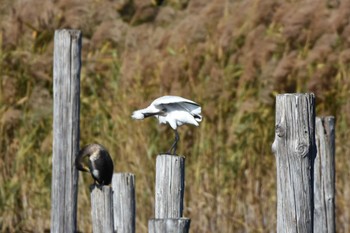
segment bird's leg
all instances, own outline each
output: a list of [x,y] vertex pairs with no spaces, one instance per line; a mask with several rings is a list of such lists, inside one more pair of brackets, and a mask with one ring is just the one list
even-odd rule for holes
[[104,184],[102,183],[104,182],[100,183],[96,180],[94,180],[94,182],[95,183],[91,184],[102,191],[102,188]]
[[[170,154],[176,155],[174,154],[176,154],[177,144],[179,140],[179,135],[176,129],[175,132],[175,140],[170,149],[168,152]],[[173,150],[173,154],[172,152]]]
[[177,130],[175,130],[175,140],[174,144],[175,142],[173,153],[174,151],[174,156],[176,154],[177,144],[179,140],[179,135]]

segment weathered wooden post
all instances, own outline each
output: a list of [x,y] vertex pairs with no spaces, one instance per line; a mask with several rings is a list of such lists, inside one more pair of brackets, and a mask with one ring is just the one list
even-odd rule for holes
[[135,178],[134,174],[128,173],[114,173],[112,181],[113,197],[114,221],[114,231],[117,233],[135,233],[135,218],[136,212],[135,214],[136,209],[135,196]]
[[54,43],[53,80],[53,145],[52,172],[51,209],[51,233],[62,233],[60,232],[72,233],[76,232],[77,192],[78,173],[74,166],[75,157],[79,150],[79,118],[80,104],[79,100],[80,94],[80,79],[81,57],[81,32],[77,30],[55,30]]
[[190,224],[190,220],[187,218],[177,218],[173,219],[170,218],[166,219],[151,219],[149,222],[149,232],[156,233],[187,233],[189,232]]
[[177,156],[164,154],[157,156],[156,162],[156,173],[155,196],[155,218],[178,218],[182,217],[183,211],[184,186],[185,174],[185,158],[181,156]]
[[155,218],[149,220],[149,233],[169,232],[184,233],[189,232],[190,222],[190,218],[183,218],[183,204],[185,181],[185,159],[183,156],[179,156],[166,154],[157,155],[156,164],[156,175],[155,198]]
[[91,193],[91,205],[92,223],[93,233],[114,233],[113,211],[112,188],[109,186],[104,186],[100,187],[95,185],[91,185],[90,189]]
[[335,233],[335,157],[335,121],[333,116],[321,118],[317,117],[316,120],[316,136],[317,154],[314,165],[314,233]]
[[277,174],[277,232],[313,233],[313,162],[316,155],[315,134],[315,99],[314,94],[282,94],[277,96],[276,103],[276,115],[275,138],[272,148],[276,158]]

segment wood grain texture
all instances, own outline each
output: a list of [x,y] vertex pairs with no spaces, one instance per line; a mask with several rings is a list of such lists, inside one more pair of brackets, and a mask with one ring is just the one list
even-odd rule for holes
[[148,225],[149,233],[187,233],[189,232],[190,224],[191,220],[187,218],[169,219],[171,218],[167,219],[150,219]]
[[313,161],[316,155],[315,136],[315,98],[313,94],[283,94],[277,96],[276,103],[276,115],[275,138],[272,147],[276,159],[277,175],[277,232],[304,233],[309,233],[313,232]]
[[78,173],[74,166],[74,161],[79,149],[79,119],[80,104],[79,100],[80,94],[80,78],[81,56],[81,32],[76,30],[55,30],[54,43],[53,86],[53,146],[52,169],[51,212],[51,233],[72,233],[76,231],[77,191]]
[[114,233],[113,207],[113,201],[112,188],[109,186],[101,186],[91,185],[90,189],[91,193],[91,205],[92,223],[93,233]]
[[112,181],[113,197],[114,222],[114,228],[115,232],[119,233],[135,233],[135,217],[136,213],[135,190],[135,178],[134,174],[128,173],[114,173]]
[[335,183],[335,118],[332,116],[322,118],[316,117],[316,135],[317,155],[314,164],[314,233],[335,233]]
[[176,156],[167,154],[157,155],[156,164],[155,205],[155,218],[163,219],[164,218],[181,218],[183,213],[184,184],[185,174],[185,158],[181,156]]

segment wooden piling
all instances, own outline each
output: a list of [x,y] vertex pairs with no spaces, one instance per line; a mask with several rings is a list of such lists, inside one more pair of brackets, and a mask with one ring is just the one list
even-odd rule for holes
[[316,155],[315,136],[315,99],[314,94],[283,94],[277,96],[276,103],[276,114],[275,137],[272,148],[276,158],[277,176],[277,232],[288,232],[309,233],[313,232],[313,162]]
[[187,233],[189,232],[190,224],[191,220],[188,218],[179,218],[173,219],[167,218],[169,219],[150,219],[148,225],[149,233]]
[[60,232],[72,233],[76,232],[77,198],[77,191],[78,173],[74,166],[74,161],[79,149],[79,118],[80,104],[79,100],[80,94],[80,79],[81,57],[81,41],[82,35],[80,31],[76,30],[63,30],[55,30],[54,41],[53,81],[53,146],[52,169],[51,213],[51,233],[62,233]]
[[92,223],[93,233],[114,233],[113,211],[112,188],[109,186],[102,186],[91,185],[90,189],[91,193],[91,205]]
[[332,116],[322,118],[316,117],[316,135],[317,155],[314,164],[314,233],[336,233],[335,220],[335,118]]
[[150,219],[148,225],[149,233],[161,233],[165,232],[170,233],[188,233],[190,225],[190,218],[183,218],[183,205],[185,177],[185,158],[182,156],[163,154],[157,156],[156,163],[156,176],[155,199],[155,219]]
[[135,213],[136,208],[135,195],[135,178],[134,174],[128,173],[114,173],[112,181],[113,197],[114,221],[114,231],[118,233],[120,232],[125,233],[135,233],[135,219],[136,211]]
[[185,175],[185,158],[181,156],[176,156],[167,154],[157,155],[156,164],[155,205],[155,218],[181,218],[183,214],[184,183]]

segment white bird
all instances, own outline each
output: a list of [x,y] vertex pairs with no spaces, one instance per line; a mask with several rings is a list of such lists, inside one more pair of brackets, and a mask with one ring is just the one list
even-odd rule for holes
[[178,126],[185,124],[191,124],[196,126],[200,126],[198,122],[202,121],[201,111],[201,107],[196,102],[177,96],[164,96],[156,99],[146,108],[139,110],[133,112],[132,117],[134,119],[141,120],[151,116],[155,116],[158,120],[160,124],[164,124],[168,123],[175,132],[175,140],[170,149],[168,153],[172,154],[176,154],[177,144],[179,140],[179,135],[177,131]]

